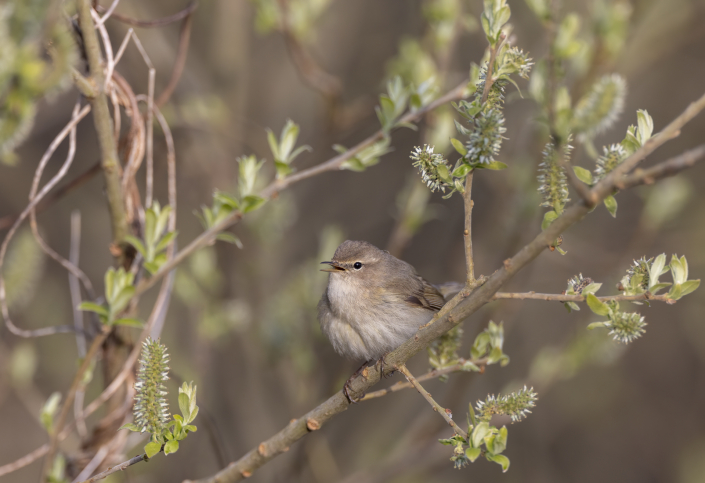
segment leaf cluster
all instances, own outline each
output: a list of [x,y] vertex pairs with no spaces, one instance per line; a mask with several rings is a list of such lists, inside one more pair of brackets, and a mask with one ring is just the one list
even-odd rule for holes
[[143,241],[132,235],[127,235],[124,240],[133,245],[144,259],[144,268],[151,274],[156,273],[166,261],[166,250],[178,234],[174,231],[164,233],[171,211],[171,207],[167,205],[162,209],[158,202],[154,201],[151,207],[145,211],[144,237]]
[[104,278],[105,288],[105,296],[106,304],[99,304],[89,301],[84,301],[79,304],[78,308],[85,311],[92,312],[97,314],[101,323],[109,326],[118,325],[122,325],[141,328],[143,326],[142,322],[134,318],[126,317],[120,317],[122,313],[127,307],[135,293],[134,280],[134,274],[131,272],[126,272],[121,266],[117,271],[111,266],[107,271]]

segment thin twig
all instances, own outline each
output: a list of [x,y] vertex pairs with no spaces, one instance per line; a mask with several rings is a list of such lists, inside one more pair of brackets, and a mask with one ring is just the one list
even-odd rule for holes
[[[502,266],[490,276],[484,284],[470,293],[463,290],[442,308],[432,322],[421,328],[415,335],[385,357],[387,364],[386,372],[390,372],[426,347],[429,342],[437,338],[459,324],[470,315],[489,302],[498,290],[520,270],[535,259],[551,242],[567,229],[581,220],[591,210],[583,203],[576,203],[566,208],[562,214],[510,259],[505,260]],[[295,442],[310,432],[320,429],[326,422],[337,414],[348,409],[350,403],[341,390],[324,402],[300,418],[293,420],[284,428],[263,443],[268,450],[264,455],[255,447],[240,458],[212,476],[198,481],[202,483],[230,483],[240,481],[249,476],[257,469],[278,455],[286,451]],[[353,380],[351,386],[353,394],[361,394],[380,381],[380,371],[370,371],[367,378],[360,377]],[[593,189],[599,202],[611,193],[614,188],[615,177],[608,176]],[[694,116],[694,110],[705,108],[705,99],[702,104],[698,103],[693,104],[670,124],[682,125]],[[650,152],[665,142],[669,138],[657,136],[649,146]]]
[[80,483],[92,483],[103,479],[110,475],[119,471],[122,471],[131,466],[140,462],[147,460],[146,454],[142,454],[134,457],[101,473],[94,476],[89,479]]
[[[469,362],[481,368],[481,374],[487,362],[487,358],[467,361],[463,359],[459,359],[459,362],[453,365],[445,367],[441,369],[435,369],[424,374],[416,378],[418,382],[434,379],[442,376],[460,372],[469,372],[466,368],[467,363]],[[358,402],[380,397],[405,389],[413,387],[413,385],[409,382],[397,382],[391,386],[377,391],[366,393]]]
[[643,184],[652,184],[659,179],[672,176],[692,166],[705,156],[705,143],[697,147],[668,160],[660,163],[654,167],[644,170],[638,168],[631,174],[617,181],[615,185],[618,189],[623,190],[635,186]]
[[[85,358],[86,352],[86,340],[84,332],[83,313],[78,307],[82,300],[78,278],[72,272],[68,272],[68,276],[74,323],[76,330],[76,334],[77,354],[79,359]],[[70,226],[70,249],[69,260],[74,266],[78,266],[80,258],[81,220],[80,211],[76,210],[71,213]],[[82,410],[85,392],[82,388],[77,391],[74,402],[74,419]],[[84,421],[77,425],[77,432],[82,439],[87,436],[87,429]]]
[[[586,302],[586,296],[580,295],[554,294],[548,294],[531,292],[523,293],[510,293],[496,292],[492,298],[494,300],[505,299],[528,300],[558,301],[563,302]],[[613,301],[660,301],[671,305],[677,301],[665,295],[653,295],[646,293],[637,295],[623,295],[605,296],[595,297],[602,302]]]
[[[136,19],[117,13],[113,13],[110,18],[115,19],[132,26],[147,28],[162,27],[181,20],[190,15],[195,11],[198,5],[198,0],[192,0],[186,8],[172,15],[152,20],[142,20]],[[98,10],[102,12],[106,12],[105,8],[98,6]]]
[[468,437],[467,432],[460,428],[453,420],[451,410],[444,408],[432,398],[431,394],[427,392],[409,371],[405,364],[398,365],[396,367],[417,390],[432,407],[433,407],[434,411],[438,412],[448,424],[448,425],[452,427],[457,434],[466,438]]
[[466,270],[466,283],[468,287],[473,287],[475,283],[473,251],[472,242],[472,211],[474,204],[474,202],[471,197],[472,191],[472,184],[474,172],[472,169],[466,177],[465,190],[463,194],[465,215],[464,244],[465,248]]
[[[0,308],[7,327],[14,334],[21,337],[36,337],[57,334],[55,333],[73,331],[73,327],[50,327],[34,330],[22,330],[15,326],[10,317],[6,296],[5,281],[1,272],[9,243],[23,221],[46,195],[65,175],[73,157],[68,157],[59,171],[32,199],[16,220],[6,235],[0,248]],[[45,153],[40,165],[43,163],[44,159],[49,159],[63,140],[90,111],[90,105],[85,107],[74,117],[54,139]]]
[[[283,179],[275,180],[260,192],[259,196],[267,200],[271,199],[284,189],[295,183],[322,173],[341,169],[343,163],[356,155],[364,149],[372,145],[384,137],[384,131],[380,130],[343,153],[315,166],[293,174]],[[217,234],[239,221],[242,217],[242,212],[234,211],[221,222],[205,231],[177,253],[173,259],[167,262],[151,277],[143,280],[136,286],[135,296],[142,294],[194,252],[212,242]],[[399,119],[400,124],[412,122],[419,119],[427,112],[441,105],[461,98],[467,86],[467,79],[443,96],[430,103],[423,108],[406,114]]]
[[[36,218],[36,209],[32,208],[29,214],[31,231],[40,248],[49,256],[65,268],[72,275],[82,282],[86,291],[91,299],[95,299],[95,295],[92,283],[87,275],[74,263],[66,259],[50,247],[44,239],[40,236]],[[44,156],[36,169],[29,195],[30,201],[34,199],[39,188],[39,183],[44,170],[51,156]],[[76,151],[76,127],[74,127],[69,134],[69,148],[66,159],[62,168],[64,174],[67,172],[74,160]],[[79,113],[80,101],[75,104],[72,115],[73,118]]]
[[164,89],[155,102],[157,107],[163,106],[169,99],[173,93],[180,79],[184,69],[186,61],[190,39],[193,16],[191,11],[184,19],[182,23],[179,35],[179,40],[176,57],[168,84]]
[[96,28],[104,24],[107,19],[112,15],[120,0],[113,0],[113,2],[111,5],[105,13],[96,24]]
[[573,169],[571,164],[564,159],[562,155],[563,150],[563,146],[562,144],[556,147],[556,159],[558,163],[564,171],[571,185],[582,199],[587,202],[591,202],[591,197],[590,188],[578,178]]
[[[82,186],[101,171],[100,163],[98,162],[87,170],[63,186],[57,189],[52,193],[43,198],[41,202],[37,204],[35,210],[37,214],[41,213],[74,189]],[[18,218],[20,214],[14,214],[0,218],[0,231],[12,226]]]
[[84,377],[98,351],[110,332],[109,327],[103,327],[103,330],[96,336],[77,371],[70,387],[63,402],[59,415],[56,420],[50,435],[49,447],[45,459],[42,471],[42,476],[40,481],[44,482],[53,464],[53,457],[58,444],[58,435],[62,430],[72,406],[75,395],[79,388],[83,383]]

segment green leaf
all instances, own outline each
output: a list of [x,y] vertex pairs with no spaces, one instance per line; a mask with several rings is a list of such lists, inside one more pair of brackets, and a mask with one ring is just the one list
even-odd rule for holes
[[156,442],[151,442],[146,445],[145,444],[144,450],[147,457],[150,458],[152,457],[161,451],[161,444]]
[[570,301],[569,302],[565,302],[564,305],[565,307],[569,313],[573,310],[576,311],[580,311],[580,307],[574,302]]
[[255,210],[265,203],[265,199],[258,196],[253,195],[249,195],[244,197],[242,201],[242,212],[247,213]]
[[480,456],[481,452],[481,448],[467,448],[465,452],[466,457],[472,462],[475,462],[478,457]]
[[470,440],[473,448],[478,448],[483,442],[485,437],[490,434],[491,430],[488,422],[481,422],[473,429]]
[[573,166],[574,171],[579,180],[586,184],[590,186],[593,184],[593,180],[592,173],[588,170],[579,166]]
[[503,473],[507,471],[510,465],[509,459],[505,456],[500,454],[495,455],[487,453],[486,456],[487,460],[494,462],[501,465]]
[[132,245],[146,260],[147,256],[147,252],[145,247],[141,240],[136,237],[132,235],[127,235],[123,240]]
[[673,255],[669,266],[671,270],[674,283],[676,284],[680,284],[684,283],[687,279],[687,261],[685,265],[681,261],[676,255]]
[[146,270],[151,274],[153,275],[153,274],[157,273],[161,265],[159,263],[153,262],[145,262],[143,265]]
[[134,432],[141,432],[141,428],[135,424],[133,423],[126,423],[117,430],[127,429]]
[[582,293],[583,295],[587,295],[589,293],[595,294],[601,287],[602,283],[598,283],[594,282],[583,288]]
[[507,168],[507,164],[497,161],[495,161],[490,163],[482,165],[485,169],[494,170],[503,170]]
[[40,420],[42,424],[48,433],[51,433],[53,428],[53,419],[55,414],[58,409],[61,398],[61,393],[57,392],[53,392],[49,397],[43,406],[40,413]]
[[104,277],[105,291],[105,297],[107,302],[110,304],[114,294],[115,283],[114,285],[115,279],[115,271],[111,266],[106,272]]
[[287,162],[291,163],[303,152],[305,151],[312,152],[313,150],[310,146],[306,145],[303,145],[294,150],[290,155]]
[[115,298],[112,302],[110,306],[110,314],[114,316],[120,313],[127,305],[132,298],[135,292],[135,288],[132,286],[125,286]]
[[493,364],[497,362],[502,358],[503,354],[502,349],[499,347],[494,347],[490,352],[489,356],[488,357],[488,364]]
[[287,164],[283,162],[275,160],[275,166],[278,178],[281,179],[292,173],[294,170]]
[[274,134],[271,129],[267,128],[266,130],[267,134],[267,138],[269,146],[275,160],[280,160],[281,158],[278,143]]
[[451,137],[450,141],[455,150],[463,157],[467,155],[467,150],[465,147],[462,142],[457,139]]
[[177,232],[173,231],[175,232],[169,232],[160,240],[155,249],[158,252],[163,250],[167,248],[168,246],[174,239],[177,235]]
[[214,200],[234,210],[239,208],[239,203],[237,199],[233,196],[221,191],[216,191],[213,196]]
[[592,311],[598,315],[605,316],[609,316],[609,307],[604,303],[598,300],[594,294],[588,294],[586,298],[587,303],[589,307]]
[[468,165],[463,163],[457,168],[452,172],[452,176],[455,177],[460,178],[464,178],[469,173],[472,171],[472,167]]
[[120,325],[139,328],[143,328],[144,326],[143,322],[137,319],[131,318],[121,318],[119,319],[114,321],[111,325]]
[[657,284],[660,276],[663,272],[665,266],[666,258],[665,254],[661,254],[655,258],[652,264],[649,268],[649,288],[650,292],[652,287]]
[[98,314],[107,318],[109,316],[109,312],[105,307],[89,301],[85,301],[78,304],[78,309],[84,311],[94,312]]
[[682,284],[681,285],[681,297],[682,297],[691,293],[694,291],[698,288],[700,284],[700,280],[696,280],[691,280],[687,281]]
[[595,323],[590,323],[587,327],[588,330],[592,330],[596,328],[602,328],[606,326],[607,322],[593,322]]
[[176,440],[172,440],[167,442],[164,446],[164,451],[165,455],[166,455],[177,452],[179,448],[179,442]]
[[219,240],[234,244],[239,248],[242,249],[244,246],[239,238],[231,233],[227,232],[222,232],[215,236],[217,240]]
[[655,285],[651,286],[649,290],[651,294],[656,295],[659,291],[672,285],[671,283],[667,282],[663,282]]
[[544,230],[556,219],[557,219],[559,215],[554,211],[553,210],[546,213],[545,214],[541,225],[541,229]]
[[650,139],[653,131],[653,121],[651,117],[646,110],[638,110],[637,113],[638,123],[637,134],[637,138],[639,142],[642,146]]
[[617,202],[615,198],[611,195],[608,195],[603,201],[604,204],[607,209],[612,216],[616,218],[617,206]]
[[189,399],[188,395],[184,393],[179,393],[178,400],[179,408],[185,419],[190,421],[189,416],[190,416]]

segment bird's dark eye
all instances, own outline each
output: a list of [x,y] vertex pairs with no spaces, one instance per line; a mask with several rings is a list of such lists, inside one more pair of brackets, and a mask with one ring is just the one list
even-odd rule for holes
[[362,263],[360,262],[355,262],[353,266],[356,270],[358,270],[362,268]]

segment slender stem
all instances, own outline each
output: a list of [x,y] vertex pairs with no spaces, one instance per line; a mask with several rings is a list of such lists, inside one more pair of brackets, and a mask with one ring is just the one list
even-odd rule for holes
[[119,174],[120,168],[113,131],[113,125],[105,92],[105,86],[100,47],[91,14],[91,0],[79,0],[79,19],[83,36],[91,76],[96,87],[96,96],[89,99],[93,108],[94,123],[98,136],[101,152],[101,164],[104,174],[111,221],[113,243],[119,246],[128,232],[124,203]]
[[465,217],[464,242],[465,248],[466,270],[466,283],[468,287],[473,287],[475,283],[473,251],[472,244],[472,211],[474,204],[474,202],[471,197],[472,191],[472,185],[474,170],[466,176],[465,191],[463,194],[464,201]]
[[119,464],[112,467],[107,470],[92,477],[87,480],[82,481],[81,483],[93,483],[99,480],[101,480],[118,471],[122,471],[131,466],[140,462],[147,460],[146,454],[142,454],[131,458],[131,459]]
[[[271,199],[284,189],[295,183],[328,171],[340,170],[344,162],[355,156],[364,149],[372,145],[384,137],[384,132],[380,130],[343,153],[315,166],[293,174],[283,179],[275,180],[260,192],[259,196],[267,200]],[[242,212],[235,211],[218,224],[205,231],[175,255],[173,259],[165,263],[153,276],[143,280],[137,285],[135,295],[142,294],[182,262],[195,251],[211,243],[219,233],[238,222],[242,217]],[[467,85],[467,78],[464,81],[443,96],[430,103],[423,108],[406,114],[399,119],[400,125],[418,120],[426,113],[443,104],[462,98]]]
[[49,448],[46,455],[41,476],[40,483],[44,483],[53,464],[53,458],[58,442],[58,437],[65,423],[73,402],[74,398],[82,383],[86,372],[90,366],[95,356],[110,332],[109,328],[105,328],[94,339],[87,353],[75,375],[71,385],[62,406],[58,417],[50,434]]
[[457,425],[453,420],[451,411],[444,408],[432,398],[431,394],[423,388],[416,378],[410,373],[405,365],[401,364],[402,365],[395,366],[417,390],[432,407],[433,407],[434,411],[438,412],[448,424],[448,425],[452,427],[457,434],[466,438],[468,437],[468,434]]
[[[192,14],[198,6],[198,0],[192,0],[186,8],[172,15],[152,20],[143,20],[135,19],[113,12],[110,18],[118,20],[129,25],[145,28],[149,28],[162,27],[183,19]],[[102,12],[108,11],[104,7],[98,6],[98,10]]]
[[[487,358],[467,361],[461,358],[458,363],[441,369],[435,369],[417,377],[416,380],[420,382],[433,379],[458,372],[469,372],[465,367],[468,361],[469,362],[481,368],[480,373],[484,373],[484,368],[487,363]],[[374,392],[366,393],[365,396],[358,400],[358,402],[380,397],[405,389],[413,387],[413,385],[409,382],[397,382],[391,386]]]
[[[524,293],[510,293],[496,292],[492,298],[494,300],[506,299],[556,301],[565,302],[569,301],[574,302],[586,302],[586,297],[582,295],[550,294],[530,292]],[[672,305],[676,300],[670,298],[666,295],[653,295],[645,293],[637,295],[623,295],[605,296],[597,297],[597,299],[603,302],[612,301],[661,301]]]

